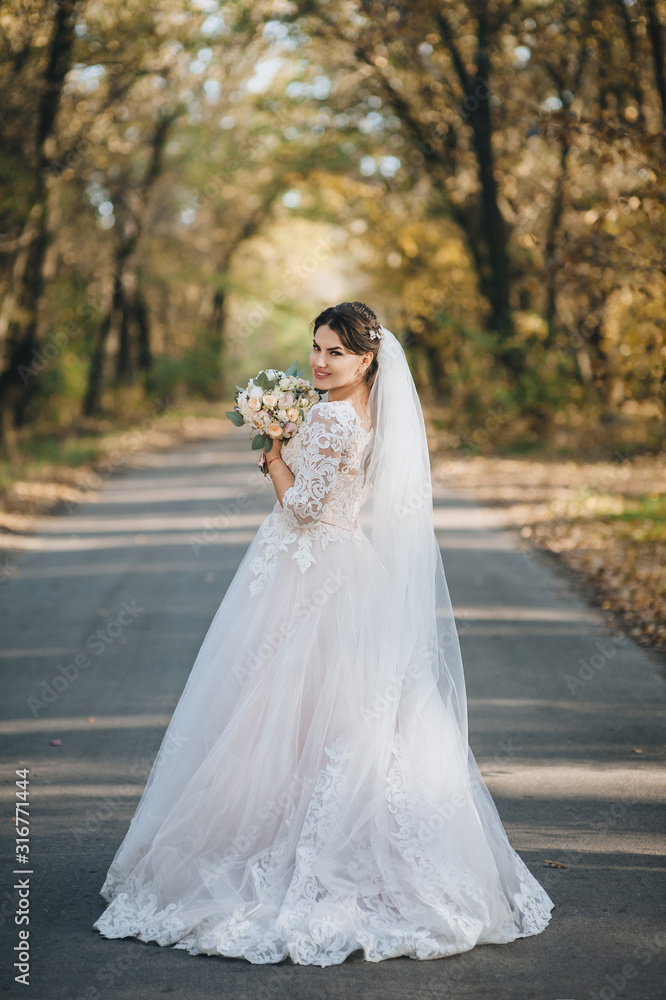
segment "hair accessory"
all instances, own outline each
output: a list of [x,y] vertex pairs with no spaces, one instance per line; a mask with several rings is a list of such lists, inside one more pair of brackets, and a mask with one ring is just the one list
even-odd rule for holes
[[381,339],[382,334],[381,333],[381,327],[380,330],[373,330],[369,332],[370,339],[377,339],[377,338]]

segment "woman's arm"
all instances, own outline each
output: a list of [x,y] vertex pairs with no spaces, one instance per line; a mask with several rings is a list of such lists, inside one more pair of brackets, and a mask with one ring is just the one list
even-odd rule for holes
[[278,500],[282,506],[282,498],[287,489],[294,484],[295,478],[287,465],[281,457],[282,440],[274,438],[270,451],[264,451],[265,455],[265,460],[270,463],[268,470],[275,489]]
[[300,433],[301,437],[294,476],[282,460],[275,460],[269,456],[271,474],[281,506],[293,516],[296,523],[303,526],[313,524],[324,516],[328,499],[338,473],[342,454],[349,442],[354,420],[349,408],[340,406],[335,402],[319,402],[312,408]]

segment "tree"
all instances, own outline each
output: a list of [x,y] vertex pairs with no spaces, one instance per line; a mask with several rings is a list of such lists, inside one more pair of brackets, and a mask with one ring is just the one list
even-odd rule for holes
[[[30,370],[37,339],[39,305],[44,286],[43,267],[49,239],[48,222],[49,200],[53,179],[51,172],[55,142],[56,119],[60,103],[65,77],[71,66],[75,35],[74,30],[79,5],[70,0],[59,0],[49,6],[41,26],[44,31],[51,29],[48,57],[42,65],[38,62],[39,92],[35,114],[35,127],[26,144],[31,164],[31,191],[26,201],[20,234],[14,241],[14,255],[11,288],[7,290],[0,315],[0,343],[3,349],[2,370],[0,374],[0,432],[5,445],[12,454],[16,452],[14,429],[17,411],[30,391]],[[16,96],[22,74],[30,63],[28,42],[16,54],[12,69],[13,83],[10,104],[13,115],[17,114]]]

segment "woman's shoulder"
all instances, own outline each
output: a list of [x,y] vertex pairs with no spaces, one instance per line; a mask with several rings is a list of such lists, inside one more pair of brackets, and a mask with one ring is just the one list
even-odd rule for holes
[[340,424],[354,434],[359,429],[364,432],[367,437],[373,430],[372,425],[366,427],[362,418],[352,403],[347,399],[330,401],[324,400],[317,403],[312,407],[309,413],[315,412],[315,419],[319,414],[322,421]]
[[345,447],[354,438],[359,418],[353,405],[344,400],[322,400],[313,405],[306,416],[303,426],[304,432],[307,427],[309,434],[322,432],[328,436],[332,434],[342,442]]
[[329,420],[333,420],[347,424],[353,419],[356,412],[352,404],[345,400],[321,400],[313,405],[310,410],[309,414]]

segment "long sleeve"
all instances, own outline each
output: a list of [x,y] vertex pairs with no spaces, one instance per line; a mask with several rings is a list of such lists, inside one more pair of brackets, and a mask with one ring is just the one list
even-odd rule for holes
[[282,498],[282,507],[292,513],[300,525],[312,524],[324,516],[328,496],[335,481],[343,451],[349,440],[350,430],[346,408],[339,408],[335,402],[321,402],[314,406],[300,432],[301,440],[297,461],[294,484],[286,490]]

